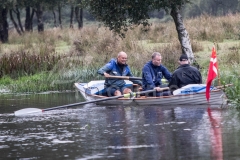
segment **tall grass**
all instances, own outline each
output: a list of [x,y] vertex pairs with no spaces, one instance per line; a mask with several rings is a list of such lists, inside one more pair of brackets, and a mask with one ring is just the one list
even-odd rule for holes
[[42,52],[39,54],[32,54],[28,52],[25,52],[21,51],[19,52],[14,52],[10,54],[5,54],[1,57],[0,62],[0,69],[1,67],[0,74],[0,78],[6,75],[8,75],[12,77],[12,78],[16,78],[20,76],[28,75],[32,75],[39,72],[43,71],[47,71],[51,70],[56,63],[60,58],[60,56],[49,54],[46,53],[48,52]]

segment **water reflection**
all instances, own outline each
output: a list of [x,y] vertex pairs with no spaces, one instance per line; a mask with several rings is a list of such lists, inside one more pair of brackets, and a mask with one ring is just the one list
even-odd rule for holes
[[210,107],[208,107],[207,112],[208,112],[209,120],[211,125],[210,132],[210,140],[212,144],[211,145],[211,155],[213,159],[218,160],[223,160],[223,153],[222,136],[221,119],[221,115],[218,115],[222,112],[215,112],[215,115],[212,114],[212,111]]
[[[211,106],[211,110],[206,106],[123,106],[119,105],[115,106],[100,106],[92,104],[66,109],[49,111],[41,115],[24,117],[14,117],[11,113],[18,108],[26,108],[33,105],[39,108],[45,108],[72,103],[79,102],[80,98],[74,94],[70,93],[51,97],[51,95],[37,96],[26,95],[17,97],[1,97],[0,130],[0,159],[7,159],[77,159],[136,159],[140,160],[153,159],[171,159],[175,160],[182,159],[211,159],[215,160],[228,159],[236,159],[240,154],[238,151],[240,131],[240,121],[236,112],[229,110],[224,110]],[[21,99],[18,104],[16,99]]]

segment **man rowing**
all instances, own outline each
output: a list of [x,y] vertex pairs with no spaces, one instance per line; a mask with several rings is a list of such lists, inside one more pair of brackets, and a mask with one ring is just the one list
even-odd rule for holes
[[[105,81],[104,86],[106,90],[107,94],[107,96],[118,96],[124,94],[131,93],[132,91],[129,86],[124,85],[126,84],[124,80],[123,79],[119,79],[107,78],[110,76],[126,76],[133,77],[133,74],[132,74],[130,69],[126,62],[127,62],[127,55],[125,52],[121,51],[122,52],[119,52],[116,59],[112,59],[106,64],[101,68],[98,71],[98,73],[106,78]],[[135,84],[142,85],[142,82],[139,80],[130,80]]]

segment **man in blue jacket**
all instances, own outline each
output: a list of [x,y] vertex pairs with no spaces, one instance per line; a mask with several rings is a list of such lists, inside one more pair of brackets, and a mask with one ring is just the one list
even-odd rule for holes
[[[133,76],[129,67],[126,63],[127,61],[127,54],[124,52],[122,51],[118,53],[117,59],[112,59],[106,64],[101,68],[98,70],[98,74],[105,76],[105,83],[104,83],[107,93],[108,96],[118,96],[124,94],[133,92],[131,90],[131,89],[124,85],[126,84],[124,80],[122,79],[112,79],[108,78],[109,75],[116,76],[127,76],[131,77]],[[140,85],[142,85],[142,82],[139,80],[130,80],[134,83]]]
[[146,63],[143,68],[142,71],[142,81],[143,85],[142,86],[143,90],[151,90],[155,89],[157,91],[148,95],[153,96],[158,96],[167,95],[170,93],[166,92],[160,92],[160,86],[162,85],[161,80],[164,76],[169,82],[171,79],[171,74],[166,67],[161,64],[162,57],[160,53],[158,52],[154,52],[152,55],[152,60]]

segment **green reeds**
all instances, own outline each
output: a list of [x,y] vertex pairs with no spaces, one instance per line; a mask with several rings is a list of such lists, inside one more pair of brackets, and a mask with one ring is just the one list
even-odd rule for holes
[[0,94],[1,92],[26,93],[36,93],[50,91],[61,91],[74,90],[73,83],[78,82],[87,82],[93,80],[104,79],[103,77],[97,74],[96,69],[90,68],[75,68],[76,66],[70,70],[62,70],[56,73],[53,72],[53,71],[37,73],[37,74],[26,76],[22,76],[16,79],[12,79],[11,77],[7,76],[2,77],[0,80]]
[[220,79],[221,85],[230,84],[232,84],[232,86],[228,87],[225,88],[225,92],[230,103],[232,107],[239,109],[240,109],[240,75],[239,64],[235,63],[233,64],[229,64],[221,67],[224,67],[229,69],[227,70],[222,70],[220,73]]
[[45,52],[41,54],[32,54],[28,52],[18,51],[20,52],[14,52],[10,54],[5,54],[1,57],[0,62],[0,67],[1,69],[0,74],[0,78],[6,75],[8,75],[13,78],[15,78],[27,75],[32,75],[39,72],[43,71],[47,71],[51,70],[56,63],[57,63],[60,58],[60,56],[53,54],[47,54],[47,52]]

